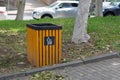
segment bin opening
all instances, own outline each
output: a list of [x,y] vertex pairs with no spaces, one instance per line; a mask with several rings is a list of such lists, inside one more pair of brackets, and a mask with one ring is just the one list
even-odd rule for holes
[[27,27],[37,30],[58,30],[63,28],[60,26],[49,23],[44,23],[42,24],[27,24]]

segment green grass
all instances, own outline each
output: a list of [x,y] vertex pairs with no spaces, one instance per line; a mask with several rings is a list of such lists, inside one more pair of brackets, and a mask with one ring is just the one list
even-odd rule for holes
[[[111,44],[109,45],[114,45],[114,46],[118,44],[120,41],[119,42],[120,36],[119,37],[120,33],[120,17],[106,17],[102,18],[98,17],[96,18],[91,18],[89,19],[88,28],[88,32],[91,36],[94,41],[94,44],[99,47],[108,45]],[[15,32],[24,32],[25,34],[26,30],[26,24],[31,24],[36,23],[40,24],[41,23],[52,23],[54,24],[63,26],[63,41],[67,40],[65,39],[69,39],[71,38],[74,25],[75,19],[69,18],[67,19],[43,19],[38,21],[34,20],[24,21],[14,21],[12,20],[0,21],[0,33],[8,32],[9,31],[10,33]]]
[[[119,16],[117,17],[101,17],[89,18],[88,22],[88,26],[87,29],[88,33],[91,37],[88,44],[84,45],[82,44],[76,45],[70,42],[73,32],[73,31],[75,20],[74,18],[58,19],[50,19],[34,20],[18,21],[10,20],[0,21],[0,60],[0,74],[5,72],[3,71],[7,69],[11,71],[9,72],[16,71],[13,69],[17,69],[19,68],[17,64],[17,63],[21,62],[25,62],[25,64],[24,68],[20,68],[20,70],[26,68],[30,68],[31,65],[27,62],[26,47],[26,24],[31,24],[38,23],[36,24],[45,23],[51,23],[62,26],[63,35],[62,39],[63,43],[63,52],[62,50],[63,56],[63,62],[67,62],[70,61],[87,57],[95,55],[97,55],[112,51],[119,51],[120,49],[120,18]],[[14,67],[16,68],[13,68]]]
[[[99,48],[100,48],[104,47],[103,48],[107,45],[111,45],[116,49],[115,47],[119,46],[120,32],[120,17],[106,17],[102,18],[98,17],[96,18],[91,18],[89,19],[88,28],[88,32],[90,35],[93,41],[95,46]],[[0,21],[0,33],[4,33],[9,32],[9,34],[11,34],[15,32],[17,32],[21,34],[23,31],[23,34],[26,33],[26,24],[31,24],[36,23],[40,24],[41,23],[52,23],[54,24],[63,26],[63,41],[66,41],[66,39],[71,39],[72,34],[75,20],[76,19],[70,18],[66,19],[47,19],[37,20],[39,21],[35,20],[21,21],[8,20],[4,21]]]
[[115,49],[120,48],[116,46],[120,45],[119,44],[120,40],[119,41],[120,37],[120,20],[119,22],[120,18],[120,17],[107,17],[103,18],[93,18],[89,20],[88,29],[88,31],[91,36],[94,40],[96,48],[97,47],[98,47],[102,48],[103,46],[103,48],[109,45]]

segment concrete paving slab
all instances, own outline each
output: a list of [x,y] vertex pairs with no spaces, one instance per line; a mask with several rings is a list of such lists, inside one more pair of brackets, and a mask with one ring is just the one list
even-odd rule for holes
[[65,80],[69,80],[67,79],[74,80],[120,80],[120,58],[114,58],[110,59],[104,60],[98,62],[90,63],[82,65],[78,66],[80,65],[73,67],[69,67],[62,69],[58,69],[54,70],[54,72],[56,75],[60,75],[65,76]]

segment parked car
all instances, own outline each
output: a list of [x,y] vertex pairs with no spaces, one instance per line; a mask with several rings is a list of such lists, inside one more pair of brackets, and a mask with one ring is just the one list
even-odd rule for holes
[[33,12],[32,15],[32,17],[35,19],[46,18],[50,17],[48,18],[61,18],[70,17],[74,17],[75,16],[77,12],[77,8],[79,3],[79,1],[57,1],[55,2],[49,6],[36,8]]
[[7,18],[7,14],[6,7],[0,7],[0,20],[5,20]]
[[111,5],[109,4],[112,2],[103,2],[103,8],[105,8]]
[[105,7],[103,7],[103,16],[120,16],[120,2],[111,2],[109,6]]

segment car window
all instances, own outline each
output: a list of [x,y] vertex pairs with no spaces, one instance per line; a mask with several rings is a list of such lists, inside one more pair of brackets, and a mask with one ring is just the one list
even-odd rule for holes
[[71,4],[69,3],[63,3],[59,5],[59,6],[63,8],[67,8],[71,7]]
[[71,3],[72,7],[78,7],[78,4],[76,3]]
[[119,6],[120,2],[111,2],[110,5],[115,6]]

